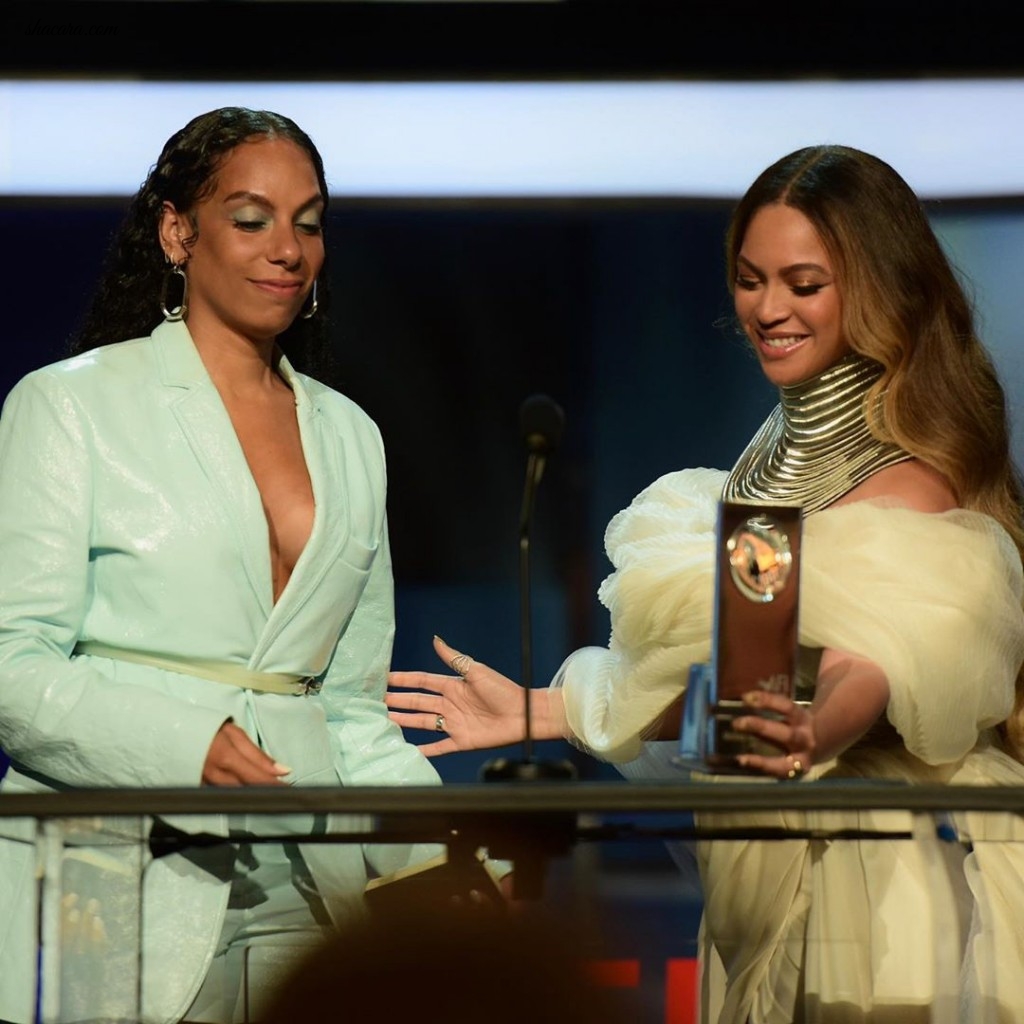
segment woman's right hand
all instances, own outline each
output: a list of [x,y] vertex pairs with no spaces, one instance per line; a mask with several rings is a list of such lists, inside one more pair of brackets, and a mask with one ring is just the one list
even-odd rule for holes
[[290,773],[291,769],[276,762],[257,746],[242,729],[230,721],[226,721],[217,732],[211,744],[203,766],[202,781],[203,785],[228,786],[257,785],[284,785],[280,778]]
[[[385,696],[391,719],[402,727],[447,733],[445,738],[420,746],[421,752],[428,757],[459,751],[509,745],[523,740],[525,713],[523,688],[512,680],[450,647],[439,638],[434,637],[434,648],[441,660],[459,674],[454,676],[423,672],[392,672],[389,677],[390,692]],[[531,694],[531,732],[535,739],[557,739],[560,733],[549,724],[548,690],[533,690]],[[393,692],[397,690],[426,692]]]

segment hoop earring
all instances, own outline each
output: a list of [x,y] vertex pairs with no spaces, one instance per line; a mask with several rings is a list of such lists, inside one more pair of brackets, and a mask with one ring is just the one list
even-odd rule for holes
[[318,308],[317,291],[317,280],[315,279],[311,294],[312,298],[311,304],[309,309],[301,314],[301,318],[307,320],[312,318],[316,313]]
[[[164,275],[161,288],[160,301],[160,308],[165,320],[169,322],[178,322],[184,320],[188,310],[188,278],[181,266],[172,264]],[[179,304],[172,308],[168,307],[168,297],[174,277],[180,277],[182,282],[181,289],[181,298]]]

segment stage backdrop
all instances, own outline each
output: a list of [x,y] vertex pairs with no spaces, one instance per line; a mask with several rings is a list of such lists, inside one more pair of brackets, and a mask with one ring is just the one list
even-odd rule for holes
[[[535,679],[543,685],[572,648],[607,640],[608,621],[594,594],[609,567],[603,553],[603,531],[609,518],[658,475],[692,465],[727,467],[775,400],[733,324],[723,270],[722,243],[729,203],[670,200],[336,203],[327,225],[334,301],[331,317],[336,385],[362,405],[381,426],[389,457],[389,510],[398,590],[397,668],[434,667],[433,633],[518,677],[517,524],[525,461],[517,419],[524,398],[540,391],[555,397],[567,413],[564,441],[550,462],[538,495],[534,541]],[[26,371],[63,356],[96,278],[102,256],[123,209],[123,200],[9,199],[0,203],[0,231],[17,264],[4,276],[6,349],[0,375],[0,397]],[[1018,462],[1024,449],[1020,425],[1024,375],[1016,297],[1024,249],[1024,209],[1011,205],[948,204],[933,208],[935,224],[977,297],[983,331],[1004,377],[1015,419]],[[468,755],[438,762],[448,778],[473,778],[483,757]],[[605,772],[583,757],[583,775]]]

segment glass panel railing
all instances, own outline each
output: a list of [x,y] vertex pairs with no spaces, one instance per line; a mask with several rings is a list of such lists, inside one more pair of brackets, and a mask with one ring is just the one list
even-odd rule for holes
[[145,840],[148,824],[146,818],[109,815],[92,815],[45,819],[39,822],[36,844],[40,878],[39,907],[40,1019],[54,1022],[140,1020],[142,891],[143,870],[149,856]]
[[[570,783],[468,785],[424,788],[271,790],[103,791],[6,796],[0,802],[0,842],[15,846],[33,864],[35,945],[20,962],[38,975],[36,1019],[43,1022],[146,1020],[144,990],[168,965],[146,961],[146,879],[171,863],[171,856],[232,849],[225,824],[244,815],[249,842],[279,844],[284,837],[327,855],[355,844],[442,843],[468,864],[478,846],[512,860],[527,897],[577,926],[600,981],[634,996],[633,1021],[684,1024],[699,1020],[697,1002],[703,989],[706,1014],[712,1014],[716,974],[768,971],[767,987],[785,995],[790,984],[821,993],[822,1019],[863,997],[866,976],[874,999],[902,1022],[1003,1021],[1015,982],[1014,951],[992,940],[1012,920],[1024,889],[1024,789],[825,782],[786,784],[720,782],[688,784]],[[701,913],[716,936],[717,952],[697,973]],[[179,924],[176,940],[183,949],[204,941]],[[188,922],[188,907],[178,907],[180,921]],[[965,1011],[965,991],[976,995]]]

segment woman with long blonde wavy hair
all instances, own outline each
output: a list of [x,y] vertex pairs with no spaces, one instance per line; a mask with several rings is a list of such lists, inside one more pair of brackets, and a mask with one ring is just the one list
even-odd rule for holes
[[[892,442],[934,468],[948,480],[959,506],[988,514],[1004,528],[1024,558],[1024,501],[1019,474],[1011,456],[1005,396],[988,352],[976,334],[972,304],[940,244],[917,197],[889,165],[868,153],[844,146],[816,146],[798,151],[764,171],[749,189],[733,214],[726,242],[728,281],[735,287],[738,253],[749,221],[761,206],[780,202],[801,212],[813,225],[835,265],[843,293],[842,316],[844,334],[852,350],[880,364],[884,370],[871,389],[865,410],[872,433],[880,440]],[[1000,728],[1009,752],[1024,762],[1024,670],[1018,678],[1014,712]]]

